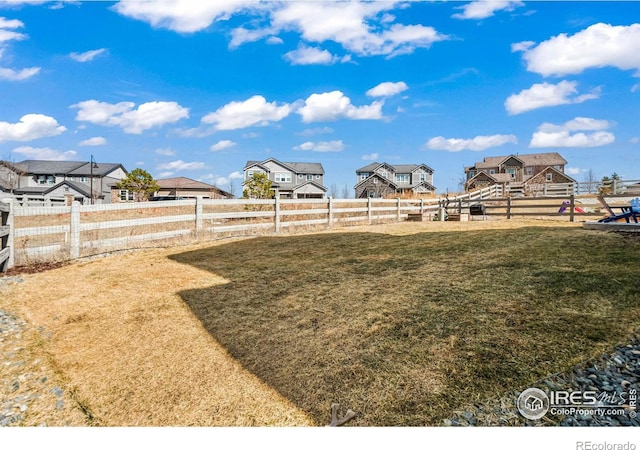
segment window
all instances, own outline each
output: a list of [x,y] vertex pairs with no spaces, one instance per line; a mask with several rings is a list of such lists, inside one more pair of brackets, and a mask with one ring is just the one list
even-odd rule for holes
[[490,169],[489,172],[490,176],[491,175],[495,174],[495,169]]
[[511,178],[515,178],[516,173],[516,169],[514,168],[507,168],[505,172],[511,175]]
[[80,178],[80,182],[87,183],[89,181],[88,178],[89,177],[83,176],[81,177]]
[[321,179],[321,175],[319,174],[317,174],[316,177],[316,179],[319,179],[317,180]]
[[410,174],[396,174],[395,176],[396,182],[401,183],[410,183]]
[[303,179],[304,177],[304,175],[302,174],[298,174],[298,179]]
[[362,181],[367,179],[368,178],[368,174],[366,173],[361,173],[360,176],[360,180]]
[[532,175],[533,171],[533,167],[526,167],[525,169],[525,173],[528,175]]
[[474,177],[476,173],[474,172],[476,171],[469,171],[468,174],[467,179],[470,179]]
[[276,182],[283,182],[290,183],[292,182],[292,178],[291,173],[275,173],[275,178],[274,178]]
[[422,173],[420,173],[419,176],[419,181],[422,182],[426,181],[426,174]]
[[374,178],[373,181],[374,184],[377,184],[378,183],[378,179],[376,178]]
[[388,178],[388,172],[384,171],[382,173],[381,171],[381,176],[385,178]]
[[254,174],[254,171],[248,171],[247,174],[247,179],[249,179],[253,178]]
[[306,179],[308,180],[306,181],[312,181],[313,179],[313,175],[309,174],[308,174]]
[[37,175],[36,180],[37,184],[42,185],[54,185],[55,183],[55,176],[51,175]]
[[119,193],[119,197],[121,202],[125,202],[132,201],[134,200],[134,196],[132,191],[126,190],[120,190]]
[[546,180],[547,182],[551,182],[553,179],[553,174],[551,173],[547,173],[546,176]]

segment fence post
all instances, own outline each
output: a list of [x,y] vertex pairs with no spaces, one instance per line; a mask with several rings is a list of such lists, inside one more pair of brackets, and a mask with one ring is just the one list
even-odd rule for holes
[[274,216],[275,233],[279,233],[280,231],[281,224],[280,215],[280,201],[278,196],[277,194],[274,200],[275,201],[274,206],[274,212],[275,218]]
[[373,220],[372,213],[372,198],[370,197],[368,197],[367,206],[367,213],[368,221],[369,225],[371,225]]
[[511,219],[511,197],[507,197],[507,219]]
[[570,222],[574,222],[575,220],[575,209],[574,211],[575,205],[575,197],[572,193],[572,195],[570,195]]
[[330,195],[328,198],[328,228],[331,228],[333,224],[333,199]]
[[421,215],[424,214],[424,200],[422,197],[420,200],[420,213]]
[[396,198],[397,204],[397,222],[401,222],[401,200],[400,198]]
[[203,196],[196,196],[195,213],[195,228],[196,238],[200,238],[203,228]]
[[9,254],[7,259],[4,263],[0,262],[0,272],[4,272],[15,265],[15,255],[14,234],[15,230],[14,225],[14,212],[15,204],[11,198],[1,200],[8,205],[9,209],[4,223],[0,222],[0,225],[8,226],[9,228],[7,237],[1,237],[5,244],[0,246],[0,249],[5,248],[9,248]]
[[613,182],[613,186],[612,188],[613,192],[612,192],[614,195],[617,194],[617,181],[614,177]]
[[76,259],[80,257],[80,204],[78,201],[74,201],[71,206],[70,217],[70,259]]

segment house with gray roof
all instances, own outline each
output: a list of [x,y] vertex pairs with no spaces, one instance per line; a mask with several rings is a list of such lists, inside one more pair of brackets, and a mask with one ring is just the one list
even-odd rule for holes
[[296,162],[282,162],[272,158],[262,161],[248,161],[244,168],[244,180],[243,185],[257,173],[265,173],[271,182],[275,196],[285,199],[304,198],[325,198],[327,189],[324,185],[324,170],[322,164],[318,163]]
[[434,194],[436,189],[433,183],[433,169],[425,164],[398,164],[392,165],[385,162],[380,163],[374,162],[356,170],[358,182],[355,186],[355,198],[382,198],[392,196],[420,196]]
[[154,197],[173,197],[186,199],[195,198],[200,196],[206,199],[232,199],[233,195],[213,185],[185,177],[175,177],[171,178],[157,179],[156,182],[161,189],[154,193]]
[[557,151],[556,152],[542,153],[485,157],[482,161],[476,162],[473,166],[465,167],[465,191],[471,191],[497,184],[509,189],[520,188],[524,191],[537,191],[545,184],[570,184],[576,182],[573,178],[564,173],[567,162]]
[[109,203],[111,199],[111,187],[127,175],[126,169],[120,164],[95,162],[92,157],[92,161],[63,161],[27,160],[16,163],[5,161],[0,161],[0,189],[4,195],[16,198],[19,202],[25,205],[67,205],[74,201],[78,201],[84,204],[99,203]]

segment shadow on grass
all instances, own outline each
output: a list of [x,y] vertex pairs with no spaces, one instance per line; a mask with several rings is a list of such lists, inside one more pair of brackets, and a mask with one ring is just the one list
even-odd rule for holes
[[174,255],[170,259],[210,271],[231,281],[225,285],[179,292],[184,300],[208,331],[244,366],[323,425],[329,423],[330,403],[339,402],[344,412],[349,407],[358,413],[352,424],[364,426],[437,426],[457,408],[515,389],[523,389],[539,379],[593,357],[622,340],[640,324],[640,277],[640,243],[614,235],[569,228],[523,228],[519,229],[420,234],[399,236],[365,233],[321,234],[301,236],[256,238]]

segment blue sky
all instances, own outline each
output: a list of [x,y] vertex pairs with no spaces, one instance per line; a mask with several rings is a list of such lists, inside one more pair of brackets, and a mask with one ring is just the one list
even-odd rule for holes
[[220,0],[215,2],[130,0],[117,2],[0,1],[0,158],[16,162],[26,159],[60,159],[123,163],[126,169],[143,168],[157,178],[184,176],[208,182],[241,195],[241,174],[246,161],[273,158],[283,161],[321,162],[326,170],[325,185],[352,189],[356,182],[355,170],[374,161],[396,164],[424,163],[433,168],[437,192],[458,191],[464,168],[487,156],[558,151],[568,161],[567,172],[580,182],[591,169],[597,178],[616,172],[626,179],[640,179],[640,3],[587,1],[357,2]]

